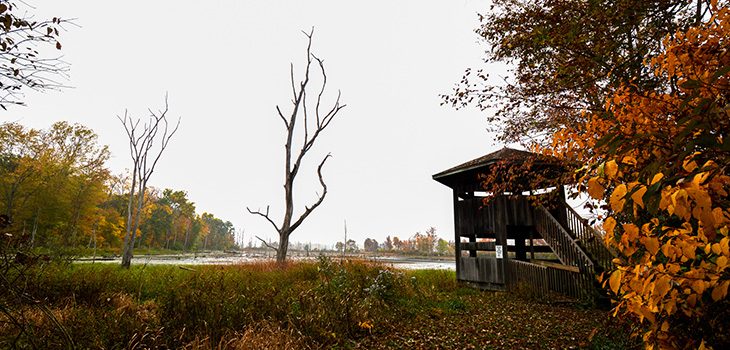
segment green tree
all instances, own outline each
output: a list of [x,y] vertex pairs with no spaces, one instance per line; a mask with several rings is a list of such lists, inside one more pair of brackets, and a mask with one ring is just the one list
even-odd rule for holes
[[442,256],[449,255],[450,251],[451,251],[449,243],[445,240],[441,238],[439,238],[436,245],[436,250],[437,254]]

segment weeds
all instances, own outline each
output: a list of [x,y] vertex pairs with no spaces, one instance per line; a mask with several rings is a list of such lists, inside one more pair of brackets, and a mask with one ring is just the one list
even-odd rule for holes
[[[34,300],[43,300],[79,348],[175,348],[198,349],[292,348],[348,348],[370,343],[373,339],[393,337],[404,329],[427,322],[440,322],[442,318],[460,318],[490,304],[494,297],[490,294],[463,288],[455,283],[453,272],[433,271],[401,271],[370,263],[348,261],[340,262],[321,257],[317,262],[289,264],[283,268],[272,263],[231,266],[199,266],[192,269],[183,269],[173,266],[135,266],[127,271],[115,265],[95,264],[51,264],[28,274],[26,289]],[[27,324],[33,331],[35,344],[23,343],[17,347],[58,348],[66,344],[63,336],[42,313],[27,303],[17,302],[12,307],[25,310]],[[0,347],[7,346],[18,333],[0,325]],[[0,324],[8,320],[0,315]],[[433,330],[447,331],[439,326]]]

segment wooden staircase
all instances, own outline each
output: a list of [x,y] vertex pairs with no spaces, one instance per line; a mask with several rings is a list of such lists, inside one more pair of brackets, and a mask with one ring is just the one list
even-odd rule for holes
[[557,210],[557,214],[563,218],[563,224],[548,210],[542,206],[535,209],[535,229],[543,238],[563,264],[579,268],[582,273],[595,274],[610,269],[614,255],[603,242],[602,236],[598,233],[581,217],[569,206],[563,203]]

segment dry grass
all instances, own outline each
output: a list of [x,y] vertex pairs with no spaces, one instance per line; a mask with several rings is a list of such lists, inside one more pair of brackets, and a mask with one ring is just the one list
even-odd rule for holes
[[304,350],[317,348],[311,340],[291,329],[285,329],[273,322],[263,321],[248,328],[242,332],[236,332],[226,336],[213,347],[209,338],[197,339],[185,345],[182,349],[191,350],[269,350],[300,349]]
[[[590,344],[589,336],[593,329],[601,329],[606,312],[568,306],[554,307],[516,296],[480,292],[462,287],[455,282],[453,272],[437,271],[397,271],[374,264],[358,262],[338,262],[324,259],[316,263],[291,263],[282,267],[274,263],[249,264],[238,266],[200,266],[184,269],[173,266],[150,266],[124,270],[108,265],[78,265],[50,266],[34,273],[27,283],[35,299],[42,300],[76,343],[77,348],[128,349],[167,348],[202,349],[305,349],[328,348],[428,348],[459,349],[491,344],[494,348],[524,347],[539,344],[576,346]],[[66,343],[64,335],[47,316],[34,305],[10,305],[15,315],[21,315],[26,332],[16,341],[19,329],[9,324],[7,316],[0,315],[0,348],[63,348]],[[515,315],[503,314],[509,310]]]

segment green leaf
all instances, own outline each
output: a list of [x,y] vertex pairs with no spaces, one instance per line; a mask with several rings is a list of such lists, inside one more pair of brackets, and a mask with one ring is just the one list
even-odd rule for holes
[[685,89],[695,89],[699,87],[700,86],[700,82],[696,80],[688,80],[683,83],[679,86]]
[[713,82],[717,79],[721,77],[730,73],[730,65],[722,67],[715,72],[711,79],[711,82]]

